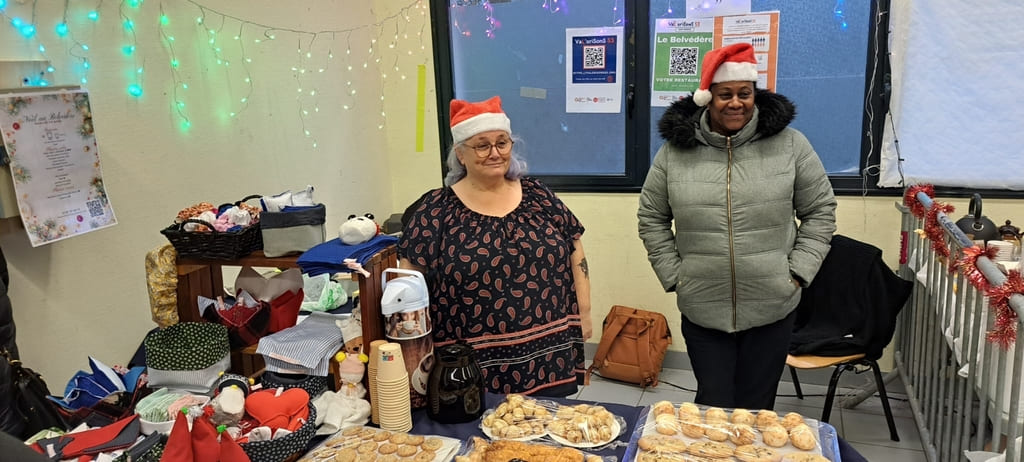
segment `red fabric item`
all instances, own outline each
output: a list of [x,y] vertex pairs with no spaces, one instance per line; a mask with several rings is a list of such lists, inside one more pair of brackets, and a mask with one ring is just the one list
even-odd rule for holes
[[273,333],[292,327],[296,325],[298,315],[304,296],[304,290],[300,289],[296,292],[287,291],[270,301],[270,320],[268,332]]
[[226,432],[221,435],[220,454],[220,462],[250,462],[250,459],[243,449]]
[[175,423],[169,436],[163,453],[160,462],[193,462],[193,453],[189,428],[188,419],[184,412],[179,411],[176,417]]
[[218,434],[216,429],[206,416],[201,416],[193,421],[191,436],[191,443],[194,460],[198,462],[214,462],[218,460],[220,453],[220,449],[218,441]]
[[285,428],[293,431],[298,429],[308,417],[309,394],[301,388],[292,388],[282,392],[280,396],[276,396],[277,389],[270,389],[258,391],[250,394],[247,398],[245,404],[246,412],[258,421],[260,425],[269,427],[275,431],[280,428]]
[[[67,435],[60,437],[61,442],[70,439],[60,450],[64,458],[74,458],[86,454],[93,454],[128,447],[135,443],[135,438],[138,433],[138,415],[134,413],[131,417],[125,418],[106,426]],[[128,435],[122,434],[135,423],[134,435]]]

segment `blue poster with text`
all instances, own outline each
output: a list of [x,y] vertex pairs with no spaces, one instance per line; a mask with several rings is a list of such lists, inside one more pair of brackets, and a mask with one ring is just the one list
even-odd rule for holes
[[572,38],[572,83],[576,84],[585,83],[615,83],[616,79],[617,57],[616,53],[617,47],[615,34],[606,36],[581,36]]

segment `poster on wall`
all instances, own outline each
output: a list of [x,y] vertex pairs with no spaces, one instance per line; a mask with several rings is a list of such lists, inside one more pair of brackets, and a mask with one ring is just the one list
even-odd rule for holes
[[679,99],[688,96],[699,87],[701,61],[705,53],[713,48],[714,19],[661,18],[656,21],[652,80],[651,107],[664,107]]
[[774,91],[776,84],[779,12],[773,11],[738,15],[691,19],[681,18],[661,18],[656,21],[651,91],[651,107],[665,107],[675,101],[688,96],[699,87],[702,62],[705,54],[712,49],[743,42],[749,43],[754,47],[758,68],[757,87]]
[[46,93],[27,93],[0,95],[0,133],[10,159],[10,167],[21,217],[32,246],[36,247],[117,224],[115,215],[104,187],[98,147],[93,128],[88,91],[78,90]]
[[622,109],[622,47],[623,27],[605,27],[601,28],[566,28],[566,113],[619,113]]
[[744,42],[749,43],[753,46],[758,66],[758,75],[757,88],[766,89],[774,92],[776,88],[776,80],[778,52],[779,17],[779,11],[767,11],[741,15],[715,17],[715,48]]

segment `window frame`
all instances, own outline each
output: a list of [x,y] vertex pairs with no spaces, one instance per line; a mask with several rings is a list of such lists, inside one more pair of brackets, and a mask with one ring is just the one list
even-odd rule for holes
[[[650,0],[627,0],[633,7],[625,7],[624,30],[623,84],[626,94],[625,108],[624,175],[534,175],[555,191],[564,192],[639,192],[650,166],[651,141],[649,137],[651,123],[650,104],[651,42],[645,38],[650,36]],[[865,106],[863,111],[859,175],[829,175],[835,195],[901,196],[902,188],[877,188],[877,169],[874,175],[866,167],[878,162],[889,98],[889,66],[887,40],[889,0],[873,0],[869,17],[874,18],[869,34],[864,87]],[[442,179],[447,172],[446,158],[452,145],[449,121],[449,103],[455,96],[449,14],[450,0],[430,0],[430,7],[437,101],[441,151]],[[866,111],[869,106],[876,109],[874,118]]]

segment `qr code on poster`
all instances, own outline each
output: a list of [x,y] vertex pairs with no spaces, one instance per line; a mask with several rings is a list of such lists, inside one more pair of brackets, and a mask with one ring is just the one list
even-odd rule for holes
[[583,46],[583,69],[603,69],[607,66],[605,64],[606,56],[605,52],[606,50],[604,46]]
[[694,47],[671,47],[669,57],[669,75],[696,75],[697,69],[698,48]]
[[85,202],[89,210],[89,215],[93,218],[101,216],[105,214],[102,202],[101,200],[90,200]]

